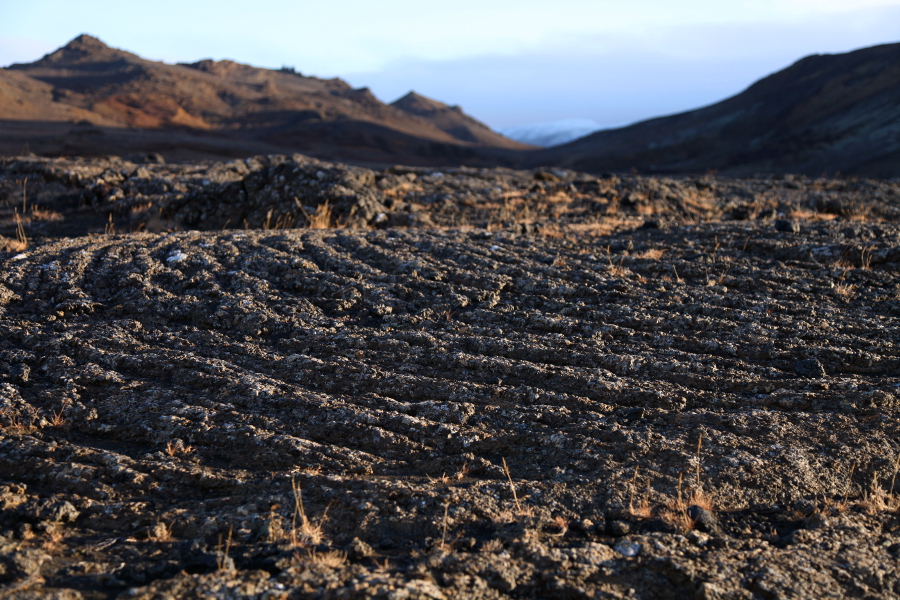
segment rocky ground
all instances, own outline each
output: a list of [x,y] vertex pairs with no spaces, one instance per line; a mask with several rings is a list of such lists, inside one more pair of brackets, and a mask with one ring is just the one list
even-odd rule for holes
[[561,171],[362,169],[319,163],[297,155],[200,166],[21,158],[0,164],[6,252],[0,256],[0,596],[8,598],[570,598],[890,598],[900,596],[900,501],[894,496],[900,426],[900,359],[897,347],[900,310],[900,186],[894,181],[599,177]]

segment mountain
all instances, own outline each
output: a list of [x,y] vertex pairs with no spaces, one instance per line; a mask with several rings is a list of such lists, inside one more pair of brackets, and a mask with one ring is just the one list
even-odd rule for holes
[[516,142],[492,130],[484,124],[465,114],[459,106],[450,106],[411,91],[406,95],[392,103],[391,106],[411,115],[421,118],[436,126],[441,130],[459,140],[479,144],[507,148],[523,148],[523,144]]
[[900,177],[900,43],[872,47],[844,54],[808,56],[783,70],[758,81],[742,93],[714,105],[681,114],[649,120],[623,128],[597,132],[563,146],[536,152],[527,159],[528,164],[544,164],[594,172],[636,169],[644,173],[701,173],[712,169],[737,176],[758,173],[799,173],[816,176],[826,172],[878,177]]
[[367,88],[355,89],[342,80],[308,77],[289,69],[267,70],[226,60],[174,65],[146,60],[134,54],[108,46],[96,38],[84,34],[36,62],[0,69],[0,152],[17,152],[22,142],[43,153],[92,154],[162,151],[188,158],[247,155],[262,152],[303,152],[328,158],[399,162],[459,161],[494,148],[521,149],[528,147],[501,136],[457,109],[420,97],[390,105],[380,102]]
[[528,144],[541,147],[549,147],[564,144],[592,133],[603,128],[597,122],[587,119],[565,119],[557,121],[536,123],[502,128],[498,132],[511,139]]
[[34,152],[46,155],[133,155],[159,152],[172,161],[300,152],[323,159],[374,165],[560,167],[589,172],[636,170],[648,174],[721,172],[725,174],[798,173],[816,176],[826,172],[879,177],[900,177],[900,44],[881,45],[843,54],[809,56],[717,104],[685,113],[653,119],[622,128],[600,131],[561,145],[540,149],[527,144],[552,145],[576,133],[577,123],[539,124],[507,132],[519,142],[495,132],[457,108],[412,92],[388,105],[380,101],[367,88],[353,89],[346,81],[305,76],[291,69],[267,70],[226,60],[176,64],[150,61],[107,45],[85,34],[37,61],[0,69],[0,155]]

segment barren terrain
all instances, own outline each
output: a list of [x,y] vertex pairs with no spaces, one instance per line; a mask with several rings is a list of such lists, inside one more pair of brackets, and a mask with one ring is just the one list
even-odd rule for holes
[[754,179],[595,177],[573,172],[394,168],[382,172],[315,161],[298,155],[192,165],[22,158],[0,162],[0,226],[7,252],[0,255],[0,597],[5,598],[622,598],[892,598],[900,594],[900,523],[894,489],[899,456],[900,185],[891,181],[759,177]]
[[84,34],[35,62],[0,68],[0,156],[32,151],[48,156],[70,155],[93,156],[162,152],[171,160],[233,157],[251,154],[301,151],[323,157],[382,163],[446,164],[467,160],[502,165],[501,150],[523,150],[531,147],[504,137],[460,110],[412,92],[391,104],[381,103],[368,88],[355,89],[343,80],[305,76],[291,68],[276,70],[257,68],[227,60],[206,60],[174,65],[146,60],[129,52],[109,47],[94,37]]

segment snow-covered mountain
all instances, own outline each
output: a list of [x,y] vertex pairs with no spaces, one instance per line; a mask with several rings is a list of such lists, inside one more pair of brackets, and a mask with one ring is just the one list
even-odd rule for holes
[[566,143],[587,135],[603,128],[600,124],[592,120],[572,118],[549,122],[536,123],[525,125],[508,127],[499,129],[499,133],[507,137],[520,142],[545,147],[555,146]]

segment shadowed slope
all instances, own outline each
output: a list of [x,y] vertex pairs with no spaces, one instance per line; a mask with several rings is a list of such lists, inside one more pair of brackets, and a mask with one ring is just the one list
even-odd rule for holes
[[584,170],[624,170],[632,168],[657,173],[698,172],[715,169],[735,174],[759,172],[793,172],[817,175],[827,171],[886,177],[900,175],[900,44],[889,44],[837,55],[815,55],[803,59],[788,68],[763,79],[740,94],[712,106],[672,116],[654,119],[619,129],[598,132],[571,143],[536,154],[536,161]]

